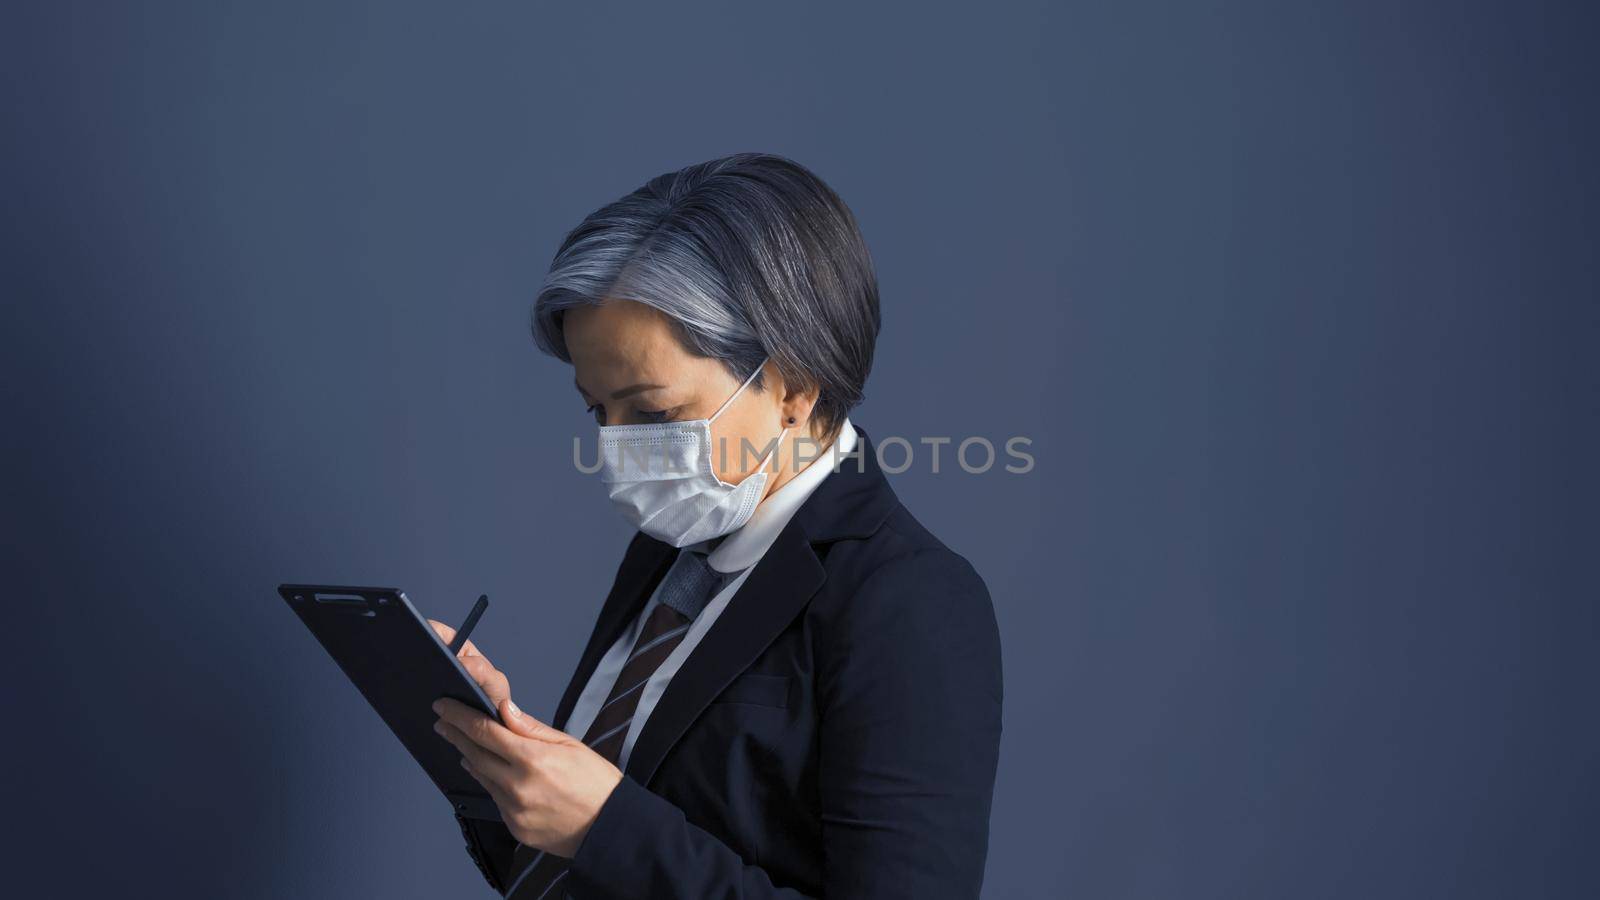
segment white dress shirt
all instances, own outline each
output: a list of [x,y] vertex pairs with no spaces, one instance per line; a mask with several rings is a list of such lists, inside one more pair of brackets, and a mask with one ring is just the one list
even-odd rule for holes
[[[694,620],[681,642],[646,682],[620,752],[618,767],[625,769],[635,742],[666,686],[730,602],[756,564],[804,502],[835,467],[837,458],[854,451],[858,436],[847,418],[834,444],[763,501],[745,524],[719,541],[706,541],[685,549],[704,548],[715,544],[706,561],[714,571],[737,574],[718,591]],[[563,730],[581,739],[609,694],[634,645],[641,628],[658,602],[654,592],[639,614],[602,657],[577,700]]]

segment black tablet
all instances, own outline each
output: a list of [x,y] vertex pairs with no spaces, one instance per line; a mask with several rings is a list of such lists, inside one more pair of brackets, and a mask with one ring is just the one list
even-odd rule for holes
[[460,753],[432,729],[437,717],[430,705],[442,696],[456,699],[500,721],[495,706],[403,593],[393,588],[283,584],[277,590],[460,814],[473,818],[499,820],[498,810],[481,786],[459,765]]

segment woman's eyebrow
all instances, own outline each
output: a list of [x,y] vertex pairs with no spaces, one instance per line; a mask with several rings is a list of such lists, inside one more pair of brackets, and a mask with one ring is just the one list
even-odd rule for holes
[[613,393],[610,398],[614,400],[619,400],[635,394],[650,390],[663,389],[664,385],[649,383],[638,383]]
[[[612,393],[611,399],[618,400],[649,390],[662,389],[663,385],[648,383],[638,383]],[[584,396],[591,397],[596,396],[582,387],[575,378],[574,385]]]

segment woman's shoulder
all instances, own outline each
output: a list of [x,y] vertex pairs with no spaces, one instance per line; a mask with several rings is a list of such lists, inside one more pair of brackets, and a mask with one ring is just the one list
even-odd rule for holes
[[828,547],[823,560],[827,575],[823,591],[812,602],[832,631],[875,631],[887,626],[899,630],[922,622],[931,627],[965,629],[980,637],[995,632],[994,610],[987,585],[968,559],[946,545],[896,500],[894,507],[872,534],[839,541]]
[[966,558],[949,547],[921,523],[898,499],[894,498],[892,506],[878,527],[869,534],[842,540],[829,547],[824,562],[831,580],[843,580],[849,583],[862,582],[875,578],[904,578],[942,571],[958,575],[963,582],[974,582],[968,586],[982,588],[982,579]]
[[824,565],[828,575],[808,611],[812,647],[818,663],[819,683],[832,705],[872,684],[910,704],[920,698],[962,692],[993,704],[970,704],[969,715],[988,715],[998,708],[1002,693],[1001,649],[995,612],[987,586],[971,563],[932,534],[899,505],[872,534],[837,542],[827,549]]

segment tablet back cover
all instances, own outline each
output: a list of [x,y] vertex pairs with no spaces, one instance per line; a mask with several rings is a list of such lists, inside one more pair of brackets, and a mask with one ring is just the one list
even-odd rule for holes
[[459,813],[477,818],[498,819],[498,812],[482,787],[459,765],[460,753],[432,729],[437,717],[430,705],[440,697],[452,697],[499,720],[489,700],[401,592],[391,588],[328,586],[284,584],[278,588],[282,596]]

